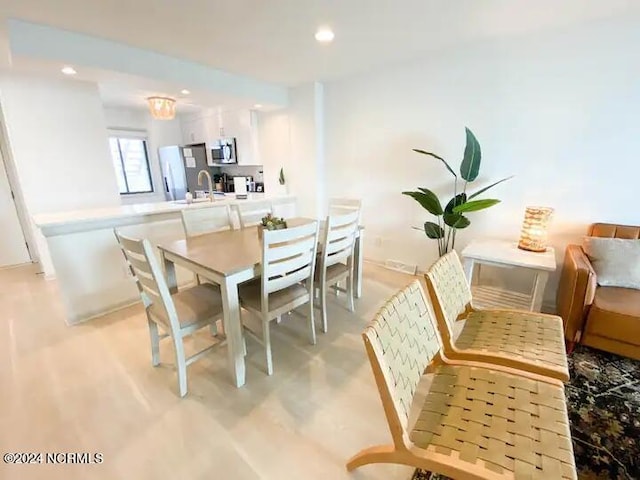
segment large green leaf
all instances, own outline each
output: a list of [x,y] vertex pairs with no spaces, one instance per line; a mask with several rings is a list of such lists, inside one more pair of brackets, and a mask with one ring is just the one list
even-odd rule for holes
[[483,193],[489,189],[497,185],[514,177],[513,175],[508,177],[507,177],[500,180],[486,187],[485,187],[470,195],[469,195],[468,199],[471,199]]
[[402,192],[402,194],[409,196],[415,199],[424,208],[432,214],[438,216],[442,215],[443,211],[442,207],[438,198],[433,192],[427,189],[420,188],[421,191],[417,191],[409,192],[411,191]]
[[468,227],[470,223],[469,219],[458,213],[446,213],[445,211],[443,217],[445,224],[453,228],[462,229]]
[[479,173],[481,158],[481,151],[479,143],[473,133],[469,129],[465,127],[466,135],[466,145],[462,162],[460,168],[461,177],[468,182],[472,182],[478,177]]
[[428,238],[435,239],[439,239],[444,237],[444,231],[442,227],[435,223],[431,222],[425,222],[424,227],[424,231]]
[[451,199],[446,206],[444,210],[445,213],[452,213],[454,207],[460,205],[464,204],[467,200],[467,197],[465,193],[460,193]]
[[481,200],[473,200],[461,205],[454,207],[453,212],[456,213],[472,212],[488,208],[501,202],[500,200],[494,199],[483,199]]
[[429,152],[419,149],[413,149],[413,151],[426,155],[431,156],[441,161],[452,175],[457,178],[457,176],[453,169],[450,166],[443,158],[431,152]]

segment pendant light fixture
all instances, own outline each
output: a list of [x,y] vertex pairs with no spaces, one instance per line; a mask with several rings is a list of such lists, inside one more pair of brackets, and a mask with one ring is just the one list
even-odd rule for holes
[[176,103],[175,99],[167,97],[154,96],[147,98],[150,112],[154,119],[165,120],[170,120],[175,118],[175,113]]

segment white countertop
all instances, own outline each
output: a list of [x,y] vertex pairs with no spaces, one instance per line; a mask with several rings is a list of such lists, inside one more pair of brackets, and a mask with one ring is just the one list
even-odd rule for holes
[[488,263],[517,266],[539,270],[550,271],[555,271],[556,267],[555,250],[549,246],[546,252],[532,252],[524,250],[518,248],[517,243],[503,240],[479,240],[470,242],[464,249],[461,254],[463,258],[472,259],[480,263],[484,262]]
[[54,213],[46,213],[33,215],[33,220],[45,236],[58,235],[64,233],[69,233],[86,230],[111,227],[126,223],[134,223],[136,218],[175,213],[187,208],[205,208],[215,205],[230,205],[268,200],[285,203],[296,198],[292,195],[270,195],[262,193],[249,193],[247,199],[236,199],[235,194],[229,194],[219,199],[217,194],[215,202],[205,201],[200,201],[189,204],[176,202],[166,202],[133,204],[102,208],[85,209]]

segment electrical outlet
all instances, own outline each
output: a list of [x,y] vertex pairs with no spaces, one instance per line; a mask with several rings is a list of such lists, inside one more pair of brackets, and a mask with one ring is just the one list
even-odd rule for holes
[[374,243],[375,247],[379,247],[378,248],[382,247],[383,241],[382,237],[378,237],[380,236],[374,238]]

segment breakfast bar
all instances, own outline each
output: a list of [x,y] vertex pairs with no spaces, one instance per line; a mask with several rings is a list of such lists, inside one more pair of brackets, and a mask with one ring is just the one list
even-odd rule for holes
[[[296,197],[289,195],[275,196],[253,193],[247,199],[239,200],[232,196],[219,200],[187,204],[183,202],[167,202],[119,206],[101,209],[91,209],[51,214],[34,215],[33,219],[43,236],[39,246],[42,267],[46,278],[57,280],[59,293],[64,304],[67,324],[76,324],[118,309],[139,301],[139,295],[114,235],[114,228],[121,230],[124,234],[139,238],[148,238],[153,245],[164,244],[185,238],[181,218],[181,210],[206,208],[212,205],[247,203],[271,200],[276,215],[289,218],[296,215]],[[178,267],[176,273],[177,284],[182,285],[193,282],[193,273]]]

